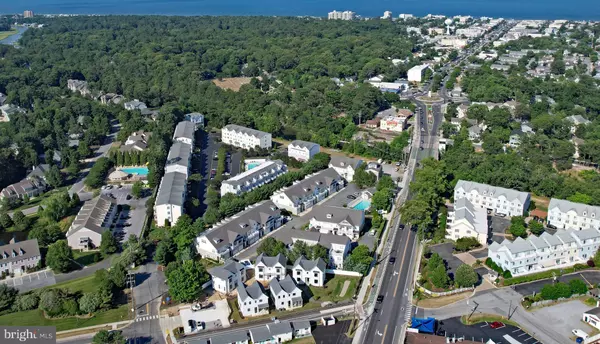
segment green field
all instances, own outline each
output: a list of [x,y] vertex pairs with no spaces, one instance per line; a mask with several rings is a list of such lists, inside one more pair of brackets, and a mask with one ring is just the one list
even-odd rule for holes
[[[349,299],[353,296],[357,289],[360,278],[356,277],[353,277],[337,275],[327,281],[324,288],[310,286],[310,289],[314,297],[318,297],[317,301],[322,302],[329,301],[333,302],[337,302]],[[339,296],[342,290],[345,281],[350,281],[350,284],[345,294],[341,297]],[[326,275],[329,277],[330,275]]]
[[0,31],[0,40],[2,40],[12,35],[17,33],[18,31],[15,29],[13,29],[9,31]]
[[[76,262],[82,265],[87,266],[95,264],[96,262],[94,258],[97,255],[99,255],[99,252],[93,251],[73,251],[73,257]],[[101,259],[101,257],[98,257],[98,263]]]
[[128,320],[128,305],[126,304],[114,309],[99,313],[93,317],[88,319],[81,319],[73,317],[58,319],[47,319],[43,316],[43,312],[39,309],[27,311],[12,313],[0,316],[0,324],[8,326],[56,326],[57,331],[62,331],[108,323]]
[[56,288],[67,289],[71,292],[81,292],[83,293],[96,291],[98,288],[98,283],[95,279],[94,275],[89,276],[53,285],[49,288]]

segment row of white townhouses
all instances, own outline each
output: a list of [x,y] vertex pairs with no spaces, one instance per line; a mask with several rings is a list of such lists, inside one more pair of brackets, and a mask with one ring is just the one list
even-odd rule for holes
[[255,149],[257,148],[268,149],[272,147],[272,137],[270,133],[264,132],[257,130],[233,124],[229,124],[222,128],[221,133],[221,138],[223,143],[233,146],[245,149]]
[[273,181],[279,176],[287,172],[287,166],[280,160],[275,160],[271,161],[269,160],[255,167],[222,182],[221,187],[221,196],[231,193],[236,195],[240,195]]

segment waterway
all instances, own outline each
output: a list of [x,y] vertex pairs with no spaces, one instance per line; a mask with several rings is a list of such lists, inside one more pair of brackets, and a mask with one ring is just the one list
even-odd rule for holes
[[17,26],[16,28],[18,32],[2,40],[0,40],[0,44],[6,44],[13,45],[20,39],[22,35],[28,28],[29,27]]

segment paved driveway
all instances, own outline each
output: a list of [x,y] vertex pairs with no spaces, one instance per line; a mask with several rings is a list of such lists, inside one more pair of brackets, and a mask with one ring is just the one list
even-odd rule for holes
[[4,283],[9,286],[13,287],[17,289],[21,292],[26,292],[35,289],[53,285],[56,284],[54,273],[50,270],[41,271],[25,275],[24,276],[11,278],[0,281],[0,283]]
[[491,216],[490,219],[490,227],[493,233],[505,233],[508,228],[509,228],[511,223],[509,218],[503,217]]
[[[590,285],[591,284],[595,285],[600,283],[600,271],[585,271],[577,273],[564,276],[557,277],[557,281],[567,283],[571,280],[576,279],[582,280]],[[539,293],[544,285],[547,284],[552,283],[552,279],[547,279],[524,284],[518,285],[514,287],[514,290],[524,296],[528,295],[532,295],[534,292]]]
[[439,254],[446,262],[448,269],[448,274],[453,275],[456,270],[459,266],[464,263],[459,259],[453,255],[453,251],[454,243],[446,243],[444,244],[435,245],[430,247],[432,253],[435,252]]
[[591,333],[594,328],[582,321],[582,313],[594,308],[586,305],[582,302],[577,300],[561,303],[551,306],[541,308],[532,312],[535,316],[543,319],[548,325],[553,327],[558,332],[562,335],[563,343],[575,342],[571,338],[573,329],[579,329],[584,330],[587,334]]
[[464,338],[466,340],[470,340],[483,343],[490,339],[497,343],[509,343],[506,337],[507,335],[521,343],[530,344],[535,344],[540,343],[535,339],[522,330],[517,327],[509,325],[495,329],[491,328],[489,323],[485,322],[468,326],[461,323],[459,316],[438,322],[438,334],[445,335],[448,337]]
[[347,320],[345,321],[341,321],[331,326],[317,326],[312,332],[313,337],[316,344],[329,344],[333,343],[338,344],[348,344],[352,343],[352,339],[348,338],[345,334],[348,330],[350,326],[351,321]]

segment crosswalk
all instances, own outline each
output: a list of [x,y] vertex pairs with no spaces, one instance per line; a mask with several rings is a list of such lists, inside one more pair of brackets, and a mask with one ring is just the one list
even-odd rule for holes
[[404,312],[404,319],[405,323],[410,323],[410,322],[412,315],[412,307],[407,307],[405,311]]
[[158,319],[159,317],[158,315],[155,315],[151,316],[145,316],[137,317],[135,320],[135,322],[147,321],[149,320]]

